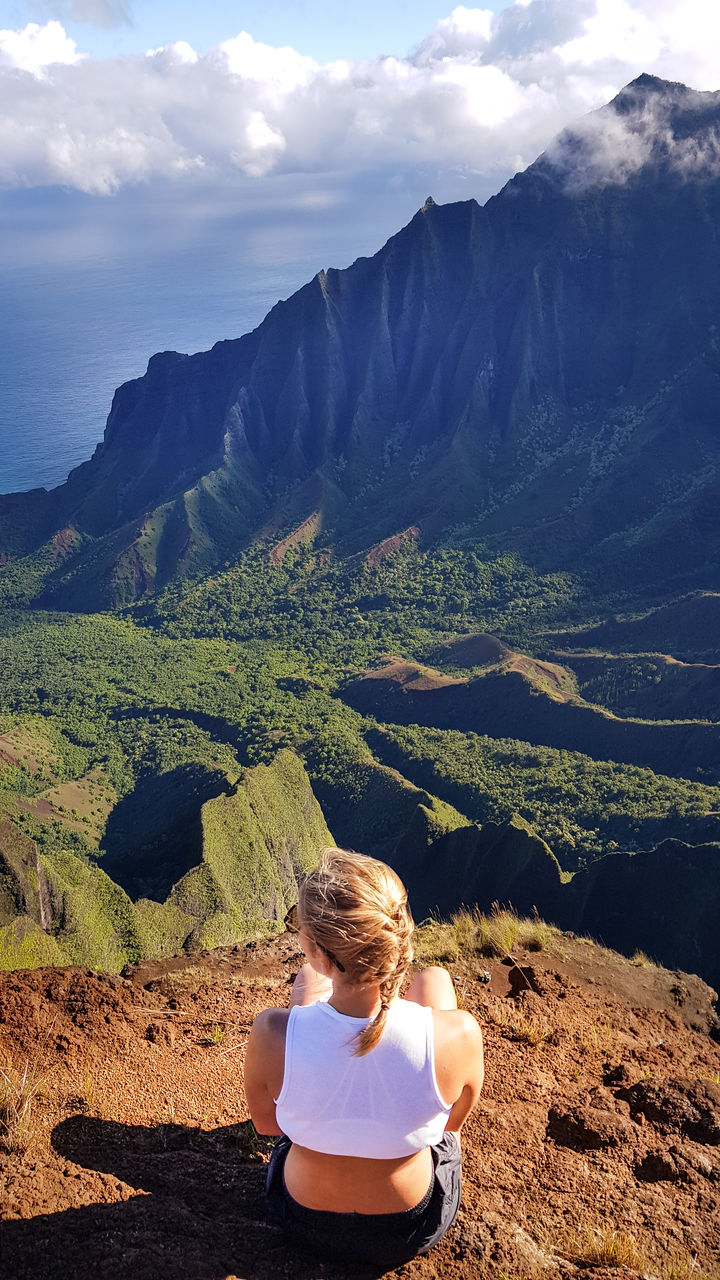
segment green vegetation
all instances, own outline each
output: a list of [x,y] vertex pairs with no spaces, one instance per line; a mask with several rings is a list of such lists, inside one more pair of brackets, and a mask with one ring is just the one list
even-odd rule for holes
[[652,845],[662,824],[666,834],[682,835],[693,820],[720,808],[720,788],[657,775],[648,769],[594,760],[580,753],[530,745],[522,741],[412,726],[389,726],[370,734],[369,739],[378,757],[400,769],[417,784],[448,800],[475,822],[504,821],[514,812],[526,819],[559,857],[564,867],[573,870],[606,853]]
[[138,616],[170,637],[221,637],[241,642],[275,642],[286,652],[294,650],[312,664],[314,679],[333,677],[337,668],[365,666],[387,650],[420,658],[424,647],[457,632],[500,629],[517,641],[527,633],[529,620],[563,618],[583,591],[579,583],[566,574],[539,575],[515,555],[492,556],[478,548],[448,547],[424,551],[409,539],[375,565],[358,556],[342,562],[302,544],[286,554],[280,566],[270,567],[267,551],[257,547],[243,554],[232,568],[197,585],[186,583],[169,589],[150,605],[139,607]]
[[[565,574],[540,575],[516,557],[463,547],[459,530],[456,544],[429,551],[408,538],[388,554],[342,561],[300,542],[273,565],[265,548],[252,548],[216,577],[169,588],[157,598],[114,614],[86,616],[15,608],[0,609],[0,819],[0,965],[75,961],[115,969],[141,956],[223,944],[271,930],[294,891],[294,880],[330,838],[392,860],[405,870],[456,857],[515,887],[532,872],[532,885],[561,883],[552,850],[570,872],[613,850],[648,847],[669,835],[691,839],[695,824],[720,807],[719,788],[657,775],[650,771],[506,738],[413,726],[383,726],[341,702],[337,693],[365,667],[391,651],[413,663],[456,659],[455,637],[490,631],[511,645],[537,649],[539,631],[573,622],[590,609],[585,585]],[[480,841],[473,823],[498,823]],[[497,644],[499,689],[502,696],[502,646]]]
[[45,932],[36,922],[25,915],[19,915],[8,924],[0,928],[0,970],[8,971],[69,963],[61,945],[53,935]]
[[232,793],[207,802],[202,809],[203,849],[201,866],[188,872],[171,891],[170,905],[195,918],[194,940],[203,948],[233,944],[238,938],[270,932],[271,921],[281,921],[297,896],[296,877],[311,868],[321,849],[333,841],[300,761],[290,750],[279,752],[270,766],[260,764],[247,772],[241,784]]

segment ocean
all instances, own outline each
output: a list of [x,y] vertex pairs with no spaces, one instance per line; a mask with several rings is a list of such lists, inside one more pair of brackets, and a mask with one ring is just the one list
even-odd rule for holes
[[114,391],[123,381],[143,375],[150,355],[163,350],[194,352],[252,330],[279,299],[287,297],[322,268],[347,265],[360,255],[375,252],[415,211],[391,202],[374,211],[353,201],[341,208],[296,209],[278,199],[271,212],[193,201],[179,210],[176,192],[172,202],[138,189],[108,200],[60,191],[0,192],[0,290],[0,493],[60,485],[71,469],[90,457],[103,434]]

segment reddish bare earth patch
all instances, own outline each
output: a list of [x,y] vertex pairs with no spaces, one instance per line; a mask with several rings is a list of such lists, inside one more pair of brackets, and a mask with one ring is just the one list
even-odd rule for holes
[[[263,1216],[263,1181],[270,1143],[256,1138],[247,1121],[242,1088],[243,1055],[252,1018],[268,1004],[284,1004],[300,959],[291,938],[141,964],[121,977],[74,968],[0,974],[0,1065],[38,1063],[42,1079],[25,1151],[0,1156],[0,1273],[4,1280],[203,1280],[370,1277],[378,1272],[324,1263],[289,1247]],[[550,951],[499,961],[478,957],[451,964],[461,1002],[480,1018],[486,1039],[487,1081],[480,1105],[465,1130],[463,1207],[456,1225],[437,1249],[396,1272],[406,1280],[554,1280],[651,1276],[686,1280],[720,1276],[720,1046],[711,1039],[713,994],[698,979],[631,962],[563,934]],[[608,1260],[611,1247],[636,1250],[625,1264]],[[605,1248],[606,1260],[590,1260],[593,1238]]]
[[373,547],[365,556],[365,565],[371,569],[377,568],[392,554],[396,551],[407,541],[417,541],[420,535],[420,530],[415,526],[411,526],[406,529],[384,540]]

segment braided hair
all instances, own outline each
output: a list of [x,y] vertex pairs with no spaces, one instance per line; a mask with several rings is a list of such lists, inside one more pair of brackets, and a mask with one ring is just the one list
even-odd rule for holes
[[368,1053],[377,1045],[383,1033],[390,1004],[397,994],[413,955],[412,946],[413,922],[404,885],[394,871],[384,863],[365,855],[335,848],[324,849],[317,867],[306,877],[300,889],[300,908],[304,930],[334,963],[341,965],[350,982],[358,985],[378,983],[382,1005],[377,1015],[358,1035],[354,1053],[359,1056]]

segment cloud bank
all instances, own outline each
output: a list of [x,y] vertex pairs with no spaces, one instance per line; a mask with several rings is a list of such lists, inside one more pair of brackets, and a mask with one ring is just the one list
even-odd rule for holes
[[[290,48],[271,48],[242,32],[202,57],[182,42],[140,56],[96,62],[84,57],[57,21],[0,33],[0,186],[62,185],[97,194],[110,194],[124,185],[161,179],[206,183],[235,176],[254,183],[268,176],[299,175],[333,178],[381,170],[394,175],[423,170],[469,183],[469,195],[529,164],[564,125],[612,98],[622,86],[643,71],[703,89],[720,88],[715,52],[720,46],[720,7],[715,0],[520,0],[500,13],[458,5],[408,57],[320,64]],[[120,0],[68,0],[66,12],[94,12],[96,21],[125,21],[128,7]]]

